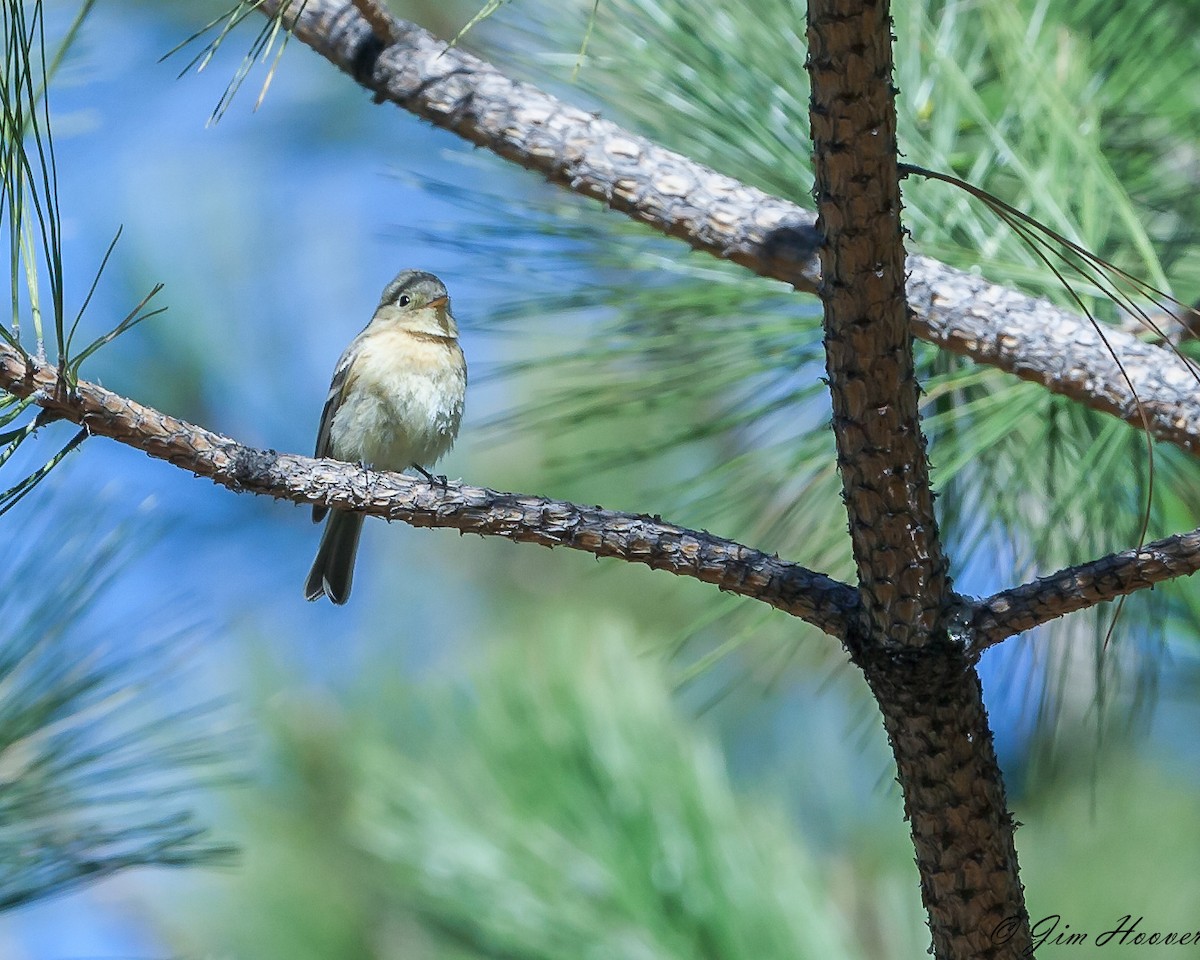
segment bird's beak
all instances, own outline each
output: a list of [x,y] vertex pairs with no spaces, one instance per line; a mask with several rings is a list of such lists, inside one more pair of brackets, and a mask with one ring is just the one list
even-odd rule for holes
[[448,304],[449,300],[449,296],[441,296],[429,302],[428,307],[438,309],[445,308]]

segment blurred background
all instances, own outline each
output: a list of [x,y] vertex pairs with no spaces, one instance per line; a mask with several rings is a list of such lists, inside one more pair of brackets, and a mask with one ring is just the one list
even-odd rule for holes
[[[562,551],[369,522],[349,605],[305,604],[300,590],[320,534],[304,508],[229,492],[116,443],[91,439],[2,520],[11,587],[0,604],[7,644],[52,667],[4,675],[45,699],[66,682],[87,694],[60,702],[71,738],[40,771],[67,869],[60,895],[0,912],[3,958],[766,957],[919,955],[929,942],[887,742],[865,686],[834,642],[788,618],[667,575]],[[848,580],[851,571],[829,433],[817,302],[647,232],[369,96],[298,42],[288,45],[260,109],[253,107],[270,64],[257,66],[218,122],[209,122],[260,25],[256,14],[227,37],[204,72],[183,71],[207,40],[161,58],[227,8],[225,3],[110,0],[93,8],[51,88],[69,310],[79,309],[115,230],[124,230],[80,328],[98,337],[161,282],[166,310],[97,352],[81,373],[116,391],[254,446],[308,454],[334,363],[399,268],[427,268],[448,283],[472,377],[461,440],[438,469],[472,483],[648,513],[746,542]],[[927,3],[896,10],[902,145],[910,162],[959,173],[1187,303],[1200,294],[1199,88],[1189,81],[1200,33],[1192,3]],[[1200,696],[1195,587],[1182,582],[1130,602],[1106,645],[1112,610],[1058,624],[989,653],[981,667],[1012,806],[1031,914],[1097,933],[1131,913],[1149,930],[1194,930],[1200,898]],[[500,66],[732,175],[810,206],[802,4],[611,0],[567,5],[519,0],[474,27],[461,42]],[[1009,377],[922,349],[919,356],[940,509],[960,591],[977,595],[1134,543],[1148,494],[1152,536],[1200,524],[1196,464],[1159,447],[1151,491],[1144,439]],[[911,248],[1068,304],[1052,273],[1000,223],[943,184],[906,183]],[[72,883],[106,817],[115,817],[110,855],[142,816],[141,858],[180,862],[121,871],[92,886]],[[450,38],[479,10],[471,2],[393,3],[393,11]],[[61,37],[79,7],[47,3],[47,36]],[[1101,320],[1115,319],[1090,281],[1078,287]]]

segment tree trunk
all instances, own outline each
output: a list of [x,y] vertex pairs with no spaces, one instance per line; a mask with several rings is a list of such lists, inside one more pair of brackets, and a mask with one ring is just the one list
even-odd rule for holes
[[958,644],[946,639],[918,651],[865,655],[859,663],[880,706],[896,762],[921,879],[922,898],[930,919],[935,956],[948,960],[997,960],[1030,956],[1030,930],[1014,841],[1015,822],[1008,811],[1002,777],[996,758],[978,676]]
[[879,703],[897,764],[936,955],[947,960],[1028,956],[1030,934],[1009,814],[979,684],[960,631],[947,631],[957,605],[939,537],[920,421],[905,285],[889,9],[887,0],[810,0],[808,33],[815,190],[818,209],[827,359],[838,458],[863,603],[862,633],[847,642]]

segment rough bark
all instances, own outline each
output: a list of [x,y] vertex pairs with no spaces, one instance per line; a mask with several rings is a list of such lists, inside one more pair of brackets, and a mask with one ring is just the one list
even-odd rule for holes
[[[1008,810],[978,680],[961,637],[948,630],[955,605],[933,511],[906,304],[892,63],[891,12],[887,0],[808,0],[808,25],[811,119],[821,255],[827,362],[840,470],[868,631],[847,641],[852,657],[862,670],[881,709],[897,765],[936,956],[945,960],[1019,957],[1031,942],[1014,841],[1014,823]],[[1007,924],[1014,928],[1001,940],[992,935]]]
[[891,89],[891,41],[887,5],[845,1],[809,3],[808,64],[812,87],[811,124],[821,258],[827,369],[833,405],[833,426],[855,560],[873,635],[910,647],[925,643],[937,631],[948,596],[947,564],[939,540],[920,421],[910,326],[907,317],[894,106]]
[[[414,24],[392,17],[390,32],[377,34],[349,0],[309,0],[289,4],[287,18],[297,37],[377,96],[571,189],[695,247],[812,293],[820,280],[813,213],[665,149],[591,113],[569,106],[531,85],[510,80],[490,64],[446,43]],[[1002,369],[1142,428],[1134,397],[1107,348],[1085,318],[919,255],[906,260],[912,328],[917,337],[983,364]],[[1200,453],[1200,393],[1194,373],[1173,353],[1117,329],[1105,334],[1129,371],[1138,396],[1147,408],[1150,434],[1194,454]],[[288,0],[262,0],[260,10],[274,16]]]
[[[1145,342],[1121,330],[1105,327],[1103,336],[1087,321],[1026,295],[992,284],[980,277],[947,268],[927,258],[909,256],[907,292],[916,336],[976,362],[997,367],[1095,410],[1110,414],[1141,430],[1149,423],[1149,434],[1197,456],[1200,452],[1200,389],[1196,371],[1166,348]],[[1125,379],[1112,354],[1118,355],[1129,379]],[[1140,399],[1147,422],[1137,408]]]
[[1002,776],[996,758],[978,676],[962,647],[947,639],[914,651],[871,651],[858,659],[881,710],[894,755],[921,878],[922,898],[929,915],[935,956],[947,960],[1012,960],[1030,956],[1031,938],[1014,840],[1015,824],[1007,808]]
[[857,591],[831,578],[704,531],[693,531],[663,521],[660,517],[620,513],[541,497],[501,492],[459,483],[431,484],[396,474],[370,471],[329,459],[316,459],[254,449],[81,380],[72,390],[60,385],[55,367],[27,359],[0,343],[0,388],[20,398],[30,397],[49,414],[85,426],[90,433],[112,438],[237,491],[264,494],[302,504],[320,503],[426,527],[450,527],[469,533],[572,549],[633,562],[713,584],[723,591],[755,598],[809,622],[838,638],[844,637],[857,617]]
[[[701,531],[684,530],[659,520],[453,483],[444,491],[393,474],[366,474],[350,465],[253,449],[83,381],[72,394],[59,389],[53,369],[45,364],[26,367],[24,358],[0,345],[0,388],[22,398],[31,396],[48,414],[87,426],[92,434],[107,436],[235,490],[263,494],[304,504],[322,502],[420,526],[443,526],[550,546],[566,545],[602,556],[631,560],[717,584],[723,590],[759,600],[809,622],[843,642],[862,614],[856,589],[818,573]],[[988,647],[1048,621],[1200,569],[1200,529],[1088,562],[974,602],[962,601],[957,614],[971,633],[974,658]],[[667,531],[681,547],[677,555],[652,556],[658,530]],[[595,536],[564,544],[564,531],[589,529]],[[716,568],[728,559],[738,567],[725,576]],[[646,547],[630,535],[638,522]],[[591,514],[607,518],[597,526]]]
[[1191,575],[1200,569],[1200,530],[1172,536],[1075,566],[1000,592],[975,604],[969,627],[972,646],[976,654],[1010,637],[1062,616],[1144,589],[1173,578]]

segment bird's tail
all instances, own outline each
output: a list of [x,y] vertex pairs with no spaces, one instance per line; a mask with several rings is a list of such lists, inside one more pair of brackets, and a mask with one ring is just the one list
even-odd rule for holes
[[351,590],[355,560],[364,518],[361,514],[336,510],[332,510],[326,523],[316,557],[305,584],[305,596],[308,601],[314,601],[325,595],[335,604],[341,605],[347,601]]

